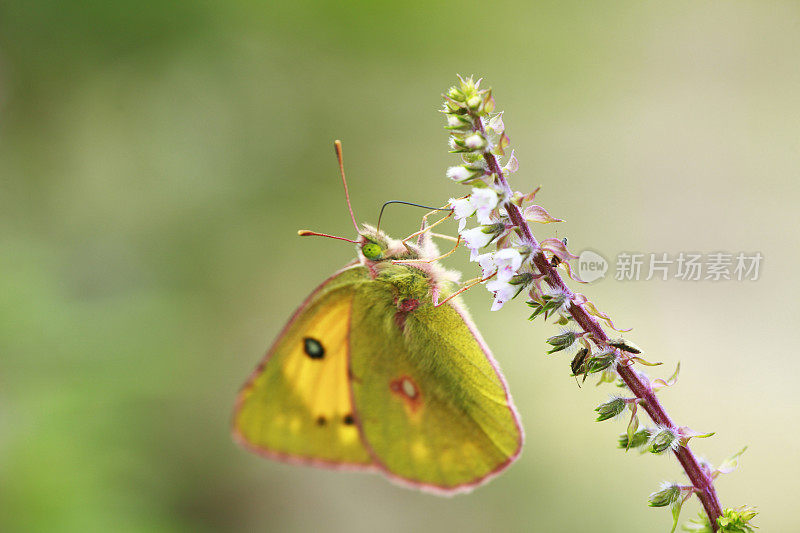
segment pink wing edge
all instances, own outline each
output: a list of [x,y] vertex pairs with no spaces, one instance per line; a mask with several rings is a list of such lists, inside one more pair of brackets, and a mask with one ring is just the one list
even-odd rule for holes
[[[355,260],[339,270],[322,282],[300,305],[294,312],[280,332],[272,345],[240,389],[235,404],[231,426],[233,439],[241,446],[254,454],[273,460],[295,465],[311,466],[335,470],[367,472],[375,472],[380,470],[378,466],[373,464],[339,462],[305,456],[295,455],[275,451],[252,444],[243,436],[236,424],[236,418],[244,400],[244,394],[261,373],[272,356],[280,338],[288,331],[302,311],[317,294],[331,281],[348,270],[362,265]],[[359,434],[363,444],[364,438],[359,426]],[[349,364],[349,351],[348,353],[348,366]]]
[[[355,417],[355,422],[361,436],[361,441],[374,461],[374,465],[388,480],[397,485],[406,488],[414,489],[440,496],[451,497],[456,495],[469,493],[492,480],[512,464],[521,454],[525,436],[518,411],[511,397],[506,380],[485,341],[479,332],[466,309],[460,304],[452,301],[448,303],[462,318],[480,346],[491,365],[503,387],[507,402],[519,434],[518,445],[514,453],[492,471],[470,482],[450,487],[421,482],[396,475],[384,465],[364,434],[358,414],[352,387],[350,387],[350,395]],[[350,367],[350,355],[348,351],[348,372]]]

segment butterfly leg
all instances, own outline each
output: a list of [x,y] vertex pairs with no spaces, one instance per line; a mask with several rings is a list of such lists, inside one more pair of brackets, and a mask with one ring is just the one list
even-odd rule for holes
[[[439,210],[433,210],[422,216],[422,219],[420,229],[418,233],[408,237],[409,239],[416,235],[420,235],[428,230],[427,221],[428,217],[436,213]],[[447,209],[445,207],[441,209]],[[418,244],[422,244],[419,241]]]
[[433,232],[432,233],[431,231],[430,236],[439,238],[451,241],[452,242],[457,242],[458,240],[457,238],[452,236]]
[[[430,235],[425,233],[425,231],[428,230],[427,226],[427,222],[428,216],[433,215],[434,211],[430,212],[425,214],[422,218],[419,233],[417,240],[417,245],[420,247],[425,247],[426,241],[430,239]],[[407,250],[410,249],[404,241],[404,244]]]
[[446,299],[440,302],[438,300],[439,295],[438,286],[432,290],[432,295],[433,303],[434,307],[438,307],[446,303],[460,294],[473,287],[490,279],[496,275],[496,272],[495,272],[483,278],[477,278],[466,283],[466,285],[446,298]]
[[392,261],[393,264],[410,263],[432,263],[438,261],[447,257],[454,253],[458,248],[461,241],[461,237],[456,238],[452,238],[455,242],[455,246],[448,252],[435,258],[429,259],[417,259],[395,260]]
[[431,211],[422,217],[423,221],[421,227],[419,231],[412,234],[402,240],[403,245],[408,249],[408,242],[415,237],[421,236],[426,233],[430,232],[430,230],[443,222],[452,216],[453,216],[453,211],[450,211],[450,213],[439,220],[430,225],[427,225],[427,217],[437,212],[435,211]]

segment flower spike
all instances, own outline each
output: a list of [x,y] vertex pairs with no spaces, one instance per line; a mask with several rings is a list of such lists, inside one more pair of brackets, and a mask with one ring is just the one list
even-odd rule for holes
[[[498,310],[524,290],[532,321],[540,316],[570,328],[548,338],[548,354],[575,349],[570,365],[571,375],[577,378],[597,374],[600,383],[615,383],[631,392],[631,397],[615,396],[595,409],[598,421],[616,418],[629,409],[630,415],[626,430],[619,438],[618,446],[626,450],[633,448],[657,454],[670,452],[678,458],[692,484],[685,486],[669,483],[650,496],[649,505],[656,507],[671,507],[675,529],[682,504],[691,496],[697,496],[706,512],[709,532],[725,531],[750,532],[749,523],[755,513],[746,508],[740,511],[727,509],[723,512],[712,479],[734,468],[738,455],[714,470],[698,459],[689,446],[689,439],[706,437],[674,424],[655,393],[661,388],[673,385],[677,379],[679,367],[671,378],[652,380],[637,369],[634,364],[655,365],[641,357],[642,350],[627,339],[616,338],[613,333],[631,330],[617,328],[608,314],[601,312],[586,296],[572,291],[566,283],[567,278],[582,283],[569,261],[579,258],[568,250],[565,241],[553,238],[537,240],[531,225],[563,222],[539,205],[532,205],[539,188],[528,194],[513,191],[507,179],[519,169],[517,154],[513,149],[503,165],[500,159],[510,147],[506,115],[496,111],[492,92],[470,77],[459,77],[459,82],[445,93],[442,112],[446,115],[450,150],[460,155],[461,161],[447,170],[448,179],[471,186],[471,193],[463,198],[451,200],[460,235],[470,252],[470,259],[478,263],[482,274],[480,280],[493,295],[492,310]],[[639,416],[644,412],[652,421],[653,427],[640,428]],[[473,217],[478,225],[469,229],[466,222]],[[725,529],[730,524],[743,524],[741,529]]]

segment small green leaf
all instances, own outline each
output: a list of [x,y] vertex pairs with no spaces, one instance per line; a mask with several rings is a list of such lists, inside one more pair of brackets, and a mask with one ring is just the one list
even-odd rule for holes
[[670,533],[674,533],[677,527],[682,506],[684,500],[678,500],[673,503],[671,508],[672,512],[673,520],[673,525]]
[[632,413],[630,421],[628,425],[626,434],[629,442],[631,442],[639,425],[639,421],[637,415],[637,410],[638,406],[635,402],[630,404],[630,408]]

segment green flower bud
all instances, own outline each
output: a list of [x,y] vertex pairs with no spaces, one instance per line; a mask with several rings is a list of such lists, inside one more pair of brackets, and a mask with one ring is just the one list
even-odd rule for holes
[[552,313],[553,314],[567,302],[567,294],[559,293],[554,295],[543,295],[540,301],[533,300],[526,303],[535,310],[529,319],[532,320],[541,314],[543,314],[546,320]]
[[487,142],[483,135],[479,133],[475,133],[463,139],[463,146],[468,149],[474,151],[480,151],[487,147]]
[[501,233],[505,230],[505,225],[502,223],[496,223],[492,224],[486,225],[481,226],[481,232],[485,234],[499,235]]
[[477,94],[476,94],[467,99],[466,104],[469,108],[473,110],[477,110],[481,105],[482,101],[482,98]]
[[446,129],[456,131],[468,131],[473,127],[473,123],[469,115],[448,114],[447,119],[447,124]]
[[723,515],[716,520],[720,527],[720,531],[734,533],[753,533],[754,529],[749,523],[758,513],[752,507],[744,506],[737,509],[732,509],[728,508],[723,510]]
[[483,153],[464,152],[461,156],[464,162],[474,167],[479,167],[484,168],[484,162]]
[[636,448],[647,444],[652,434],[651,430],[647,429],[643,429],[636,432],[629,438],[628,434],[621,434],[618,439],[618,448],[625,449]]
[[451,99],[457,102],[464,102],[465,96],[463,92],[459,88],[455,87],[451,87],[448,91],[447,98]]
[[655,454],[662,453],[667,450],[678,444],[678,436],[674,430],[667,428],[662,429],[652,438],[650,446],[650,451]]
[[577,337],[575,333],[571,331],[568,331],[561,334],[553,336],[547,339],[546,342],[554,347],[546,353],[550,354],[569,348],[575,341]]
[[465,114],[466,110],[462,108],[458,102],[449,99],[445,99],[445,105],[446,113],[455,114]]
[[534,300],[532,300],[525,303],[535,311],[530,315],[529,320],[533,320],[541,314],[542,314],[544,310],[543,308],[543,304]]
[[622,413],[628,402],[623,398],[615,398],[610,401],[602,404],[595,408],[595,411],[599,414],[595,421],[604,421],[617,416]]
[[666,483],[667,484],[662,485],[662,489],[649,495],[648,503],[650,507],[664,507],[672,504],[676,502],[680,496],[681,490],[678,485]]
[[509,284],[514,285],[521,285],[525,286],[529,284],[533,279],[533,275],[530,273],[524,272],[522,273],[516,274],[509,279]]
[[586,363],[586,373],[591,374],[603,371],[609,368],[616,361],[616,355],[611,352],[604,352],[589,359]]

